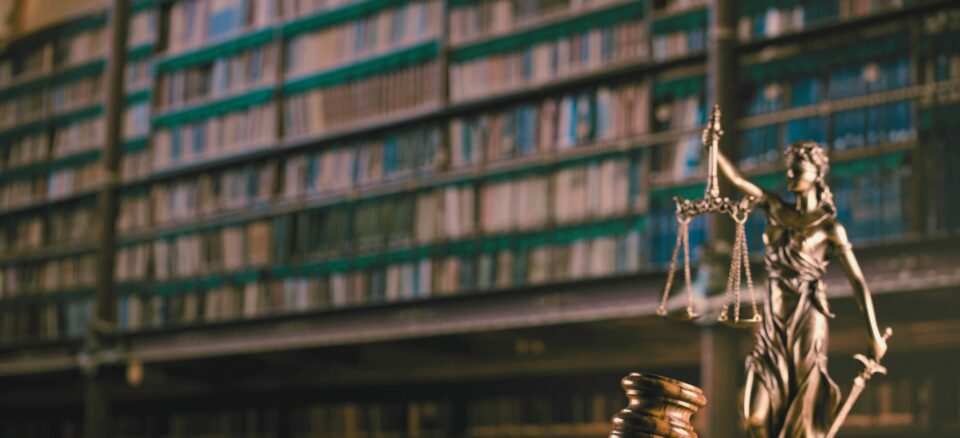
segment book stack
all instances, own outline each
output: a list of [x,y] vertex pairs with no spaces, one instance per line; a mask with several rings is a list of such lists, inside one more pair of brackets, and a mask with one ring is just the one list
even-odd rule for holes
[[275,140],[276,113],[274,103],[268,103],[249,107],[221,115],[218,114],[201,121],[185,121],[181,124],[154,130],[152,146],[153,171],[156,171],[182,164],[209,159],[266,146]]
[[738,33],[741,41],[769,38],[800,31],[812,25],[833,21],[841,21],[903,7],[904,0],[817,0],[806,2],[784,2],[780,4],[770,4],[759,1],[747,2],[741,10],[741,17],[738,23]]
[[169,13],[167,49],[171,54],[194,49],[206,44],[220,41],[233,35],[267,26],[272,22],[275,13],[273,0],[184,0],[173,3]]
[[[580,75],[621,63],[645,61],[648,56],[647,30],[643,20],[637,19],[600,27],[581,26],[583,30],[576,32],[558,26],[549,39],[542,35],[542,30],[528,44],[511,51],[502,52],[494,48],[479,57],[472,57],[450,65],[450,98],[455,101],[472,99],[521,88],[539,85],[567,77]],[[458,56],[455,51],[453,60],[457,61]]]
[[290,95],[284,103],[285,136],[294,138],[320,134],[340,128],[380,118],[395,113],[414,110],[437,104],[440,100],[441,92],[439,87],[441,75],[440,65],[435,61],[425,63],[343,83],[337,82],[330,86],[323,86],[305,92]]
[[294,36],[286,42],[286,62],[285,71],[288,78],[299,77],[345,65],[374,56],[385,54],[395,50],[436,39],[440,34],[441,21],[440,17],[441,5],[440,0],[413,0],[399,3],[396,7],[373,11],[356,19]]
[[609,140],[635,137],[649,132],[649,120],[648,105],[650,93],[648,85],[631,83],[608,87],[602,87],[574,94],[569,94],[532,103],[519,104],[505,110],[455,118],[450,123],[451,167],[460,167],[482,161],[494,161],[556,149],[563,150]]
[[245,166],[216,171],[191,177],[163,182],[152,186],[150,190],[150,197],[152,201],[153,223],[160,225],[170,222],[197,220],[225,211],[249,207],[269,200],[272,196],[275,176],[275,166],[268,163],[262,164],[249,164]]
[[475,1],[455,2],[447,15],[450,43],[456,44],[511,32],[519,28],[528,26],[560,16],[589,13],[611,5],[625,3],[621,0],[494,0],[490,1]]
[[97,60],[102,58],[106,55],[107,41],[106,37],[108,33],[104,26],[97,26],[62,38],[56,41],[53,56],[53,63],[54,67],[58,67],[73,66]]
[[50,152],[47,144],[48,136],[46,133],[34,133],[25,135],[11,140],[7,143],[5,148],[0,149],[0,170],[5,171],[10,171],[33,164],[43,162],[47,160]]
[[432,174],[436,168],[437,154],[441,147],[441,132],[438,125],[430,124],[385,133],[371,139],[323,147],[317,152],[293,155],[284,162],[283,196],[294,197],[333,192],[396,180]]
[[148,261],[150,254],[150,244],[146,243],[139,243],[118,248],[115,267],[115,277],[117,282],[121,282],[141,281],[146,280],[147,276]]
[[652,26],[652,56],[656,62],[702,52],[706,49],[706,36],[707,10],[698,8],[655,20]]
[[550,396],[543,394],[485,397],[470,401],[467,407],[467,428],[469,436],[479,438],[488,438],[529,434],[559,436],[583,436],[609,433],[611,416],[624,407],[626,403],[622,394],[611,392],[600,393],[573,393]]
[[0,185],[0,208],[5,209],[11,209],[28,205],[34,204],[43,200],[46,195],[47,179],[41,176],[29,177],[8,181]]
[[124,139],[136,139],[143,138],[149,135],[150,127],[150,106],[149,102],[142,102],[136,104],[127,106],[124,111],[122,131]]
[[551,215],[554,222],[560,224],[581,222],[585,220],[607,217],[627,213],[629,206],[629,179],[628,175],[629,161],[617,158],[611,158],[592,162],[582,165],[568,167],[558,170],[552,174],[552,182],[553,186]]
[[102,181],[103,175],[103,165],[97,161],[95,157],[83,164],[79,164],[74,167],[59,170],[55,169],[50,172],[46,195],[48,199],[53,199],[65,197],[75,194],[93,190],[99,187]]
[[9,57],[4,57],[0,62],[0,86],[6,86],[16,82],[25,81],[31,78],[42,76],[53,70],[53,44],[46,42],[40,42],[26,50],[22,50],[11,53]]
[[152,171],[152,165],[149,151],[145,148],[134,150],[124,150],[121,157],[120,172],[122,182],[132,182],[147,177]]
[[125,195],[120,198],[119,212],[117,220],[117,230],[123,232],[147,228],[150,224],[150,199],[144,195]]
[[101,149],[105,141],[105,119],[102,117],[94,117],[95,118],[82,119],[66,125],[59,126],[53,131],[52,154],[52,158],[62,158],[72,156],[83,152]]
[[418,242],[429,243],[439,239],[456,239],[471,235],[474,231],[475,205],[475,191],[473,186],[464,185],[462,186],[449,186],[422,192],[417,195],[416,204],[415,237]]
[[170,71],[164,71],[159,75],[158,96],[158,112],[163,112],[241,92],[271,85],[276,77],[276,65],[278,61],[277,46],[271,44],[242,51],[204,63]]
[[549,175],[531,175],[507,180],[485,182],[479,189],[479,221],[480,229],[486,233],[500,233],[517,230],[526,230],[544,227],[547,222],[549,214],[548,204],[549,200]]
[[11,253],[42,247],[44,244],[44,228],[45,222],[41,216],[34,216],[17,219],[19,220],[9,221],[0,228],[0,251]]
[[126,68],[126,72],[125,87],[127,92],[139,91],[151,88],[153,81],[153,61],[149,56],[129,59]]
[[49,108],[55,114],[59,114],[87,107],[100,102],[102,98],[101,74],[92,76],[55,85],[49,92]]
[[66,244],[83,241],[91,241],[93,236],[91,230],[96,230],[100,218],[91,202],[76,205],[69,209],[62,209],[46,214],[47,224],[45,228],[45,243],[55,245]]
[[18,95],[0,100],[0,129],[5,129],[14,127],[38,120],[44,116],[46,108],[46,90],[39,90],[25,95]]
[[281,5],[282,14],[286,18],[292,18],[303,17],[318,13],[326,12],[338,8],[362,2],[368,0],[283,0],[277,3]]
[[268,221],[257,221],[243,225],[227,226],[209,231],[179,235],[154,241],[152,258],[154,278],[159,281],[163,281],[265,266],[271,259],[272,242],[271,225]]
[[127,48],[136,48],[148,44],[154,44],[157,39],[157,28],[156,11],[152,9],[149,8],[138,11],[134,11],[131,16],[128,32],[129,37],[127,43]]

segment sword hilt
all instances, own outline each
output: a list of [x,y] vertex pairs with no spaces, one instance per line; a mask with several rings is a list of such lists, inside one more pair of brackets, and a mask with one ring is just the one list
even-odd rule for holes
[[[862,354],[855,354],[854,359],[860,362],[865,366],[859,377],[865,380],[869,380],[872,376],[872,375],[877,373],[885,375],[887,374],[887,369],[879,363],[879,359],[866,356]],[[887,326],[881,338],[885,341],[891,336],[893,332],[891,328]]]

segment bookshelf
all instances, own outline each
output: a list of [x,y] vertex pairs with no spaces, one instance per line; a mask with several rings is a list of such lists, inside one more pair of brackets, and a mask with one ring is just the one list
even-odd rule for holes
[[[710,8],[705,1],[516,0],[134,0],[128,55],[117,242],[118,328],[140,357],[162,363],[173,357],[196,359],[464,333],[548,325],[651,316],[649,302],[628,304],[636,289],[653,298],[676,235],[672,197],[702,191],[700,129],[709,103],[707,64]],[[725,122],[736,129],[739,166],[765,188],[782,191],[780,148],[797,139],[816,139],[830,150],[832,189],[854,242],[881,247],[956,231],[960,217],[951,192],[960,159],[952,142],[960,101],[960,9],[942,0],[742,2],[736,44],[738,112]],[[100,10],[15,40],[0,54],[0,371],[29,369],[29,356],[3,369],[2,360],[21,347],[64,354],[79,343],[91,313],[95,247],[89,232],[99,221],[93,197],[103,181],[104,93],[108,12]],[[447,436],[446,421],[454,417],[466,436],[590,436],[604,433],[608,408],[590,410],[586,393],[569,394],[572,405],[547,406],[536,398],[460,400],[399,400],[393,404],[328,402],[275,412],[226,408],[207,414],[174,413],[142,422],[135,417],[120,421],[122,432],[135,437],[144,426],[176,437],[239,430],[274,436],[284,415],[292,425],[285,436],[381,430],[389,436]],[[522,318],[523,312],[549,312],[520,298],[549,302],[572,300],[584,307],[582,315],[568,308],[555,319]],[[475,325],[449,320],[401,331],[376,318],[416,321],[446,311]],[[690,224],[694,262],[709,234],[706,222]],[[313,319],[338,322],[375,335],[338,336],[330,322],[312,326]],[[751,250],[758,254],[762,221],[750,220]],[[308,328],[307,335],[284,343],[285,326]],[[493,317],[507,302],[521,309],[509,318]],[[358,417],[357,424],[332,424],[324,417]],[[496,409],[528,413],[510,419],[489,413]]]

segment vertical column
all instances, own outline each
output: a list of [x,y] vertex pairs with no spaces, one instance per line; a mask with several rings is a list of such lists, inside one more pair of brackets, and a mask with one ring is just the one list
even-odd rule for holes
[[104,179],[99,193],[98,208],[100,219],[97,239],[98,243],[96,281],[94,309],[85,338],[84,350],[89,361],[84,368],[86,376],[84,403],[84,433],[86,438],[109,437],[110,413],[110,401],[108,384],[103,372],[97,372],[99,353],[105,349],[114,347],[115,339],[117,306],[114,280],[116,232],[115,225],[118,209],[117,201],[119,160],[122,141],[122,119],[124,107],[125,73],[128,29],[131,3],[127,0],[113,0],[110,15],[110,29],[111,41],[107,77],[106,114],[106,142],[103,153]]
[[[719,437],[734,437],[740,435],[739,395],[743,378],[743,360],[738,349],[738,342],[742,335],[736,331],[707,319],[701,334],[701,385],[709,401],[700,414],[700,432],[702,436]],[[735,149],[738,110],[735,104],[737,95],[736,72],[736,3],[731,0],[709,0],[710,18],[708,27],[707,58],[708,88],[708,109],[715,104],[721,109],[724,134],[719,144],[720,151],[736,163],[737,154]],[[703,258],[710,276],[707,293],[711,295],[722,294],[734,235],[733,221],[729,217],[711,214],[709,226],[710,234],[709,248],[711,256]],[[729,182],[720,178],[720,189],[723,196],[738,196]]]

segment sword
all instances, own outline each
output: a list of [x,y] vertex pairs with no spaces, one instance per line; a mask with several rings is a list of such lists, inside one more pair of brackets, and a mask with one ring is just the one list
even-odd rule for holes
[[[853,386],[842,407],[826,435],[826,438],[834,438],[845,419],[851,410],[857,399],[864,389],[866,384],[875,373],[883,374],[887,374],[887,369],[873,358],[869,358],[862,354],[855,354],[854,359],[861,362],[864,366],[863,370],[859,375],[854,378]],[[887,327],[883,335],[884,340],[888,339],[892,334],[892,329]]]

